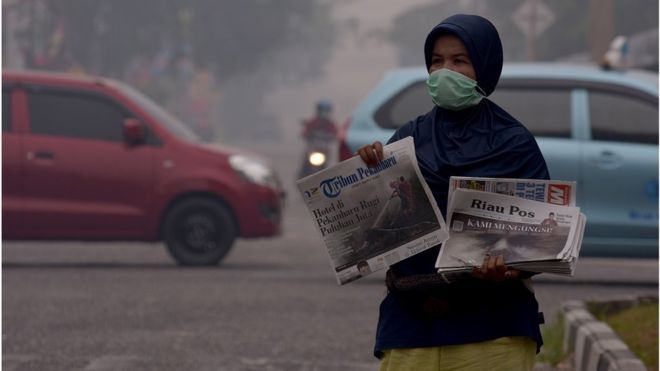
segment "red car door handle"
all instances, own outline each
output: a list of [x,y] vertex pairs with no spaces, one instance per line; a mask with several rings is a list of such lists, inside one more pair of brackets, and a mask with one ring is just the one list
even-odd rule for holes
[[27,157],[29,160],[34,159],[46,159],[51,160],[55,158],[55,154],[51,151],[45,150],[40,150],[38,151],[31,151],[27,153]]

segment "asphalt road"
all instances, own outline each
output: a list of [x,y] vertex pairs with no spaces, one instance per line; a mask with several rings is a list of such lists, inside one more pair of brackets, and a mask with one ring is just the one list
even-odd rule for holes
[[[289,190],[283,235],[275,239],[239,240],[222,266],[207,268],[177,268],[161,244],[57,242],[4,242],[2,248],[2,365],[4,370],[77,370],[94,371],[117,370],[280,370],[284,371],[377,370],[377,360],[371,355],[379,302],[384,294],[382,271],[343,287],[336,285],[329,263],[297,194],[293,192],[292,183],[287,183]],[[580,260],[576,277],[568,279],[542,275],[535,279],[537,296],[547,319],[553,318],[563,300],[658,294],[658,260],[588,259]],[[292,179],[293,169],[287,166],[282,172],[285,179]]]

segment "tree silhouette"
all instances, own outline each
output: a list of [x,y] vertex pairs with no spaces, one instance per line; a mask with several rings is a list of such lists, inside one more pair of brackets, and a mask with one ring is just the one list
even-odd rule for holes
[[[210,67],[219,79],[253,69],[278,51],[294,44],[312,46],[320,44],[331,46],[333,41],[333,28],[329,14],[329,5],[313,1],[281,0],[277,1],[243,0],[239,2],[206,0],[137,0],[61,0],[57,1],[27,0],[16,6],[21,14],[28,19],[29,27],[18,34],[24,49],[29,55],[26,61],[28,67],[35,68],[56,69],[69,59],[73,59],[91,72],[114,77],[120,77],[130,61],[137,56],[153,57],[165,50],[172,54],[172,58],[190,54],[196,65]],[[59,24],[63,27],[63,39],[59,44],[58,56],[49,64],[37,61],[32,54],[39,54],[39,49],[48,49],[53,42],[53,34]],[[304,70],[308,70],[309,61],[299,60]],[[67,60],[54,62],[58,58]]]
[[[171,109],[182,101],[171,103],[193,79],[195,71],[210,72],[223,97],[211,105],[222,115],[222,130],[228,135],[277,134],[271,117],[261,109],[264,97],[275,84],[285,82],[298,82],[323,75],[323,67],[331,52],[336,32],[331,17],[331,3],[323,1],[280,0],[276,1],[254,0],[229,1],[207,0],[24,0],[4,9],[23,19],[23,29],[14,30],[27,68],[53,70],[77,70],[127,81]],[[181,114],[185,121],[190,119]]]

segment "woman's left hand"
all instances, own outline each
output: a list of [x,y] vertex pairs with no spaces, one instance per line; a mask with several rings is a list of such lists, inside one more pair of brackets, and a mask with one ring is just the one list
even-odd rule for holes
[[472,276],[478,278],[493,281],[501,281],[514,278],[518,278],[520,275],[520,270],[511,269],[507,268],[504,261],[504,257],[502,255],[496,256],[492,256],[486,255],[481,267],[474,267],[472,271]]

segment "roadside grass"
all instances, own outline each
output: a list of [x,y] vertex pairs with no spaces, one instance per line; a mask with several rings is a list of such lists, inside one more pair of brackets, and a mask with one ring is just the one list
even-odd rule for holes
[[614,314],[609,314],[595,312],[594,315],[600,320],[608,324],[637,357],[645,364],[649,371],[658,371],[658,348],[659,344],[658,337],[658,321],[659,305],[656,303],[639,305]]
[[558,314],[554,321],[548,323],[541,328],[544,344],[540,352],[537,356],[537,362],[547,363],[553,366],[557,366],[562,361],[566,358],[567,354],[566,355],[563,348],[564,328],[564,315]]

